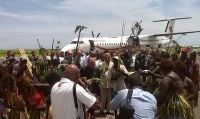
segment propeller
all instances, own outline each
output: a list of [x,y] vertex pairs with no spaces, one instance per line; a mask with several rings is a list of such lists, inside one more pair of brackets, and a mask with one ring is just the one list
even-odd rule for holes
[[99,37],[101,33],[102,32],[98,33],[96,37]]
[[136,37],[139,35],[140,35],[140,34],[143,29],[141,26],[142,20],[140,22],[136,21],[132,27],[131,29],[132,31],[132,35]]
[[[99,32],[96,37],[96,38],[100,36],[101,32]],[[92,36],[94,39],[94,33],[92,29]]]
[[92,36],[94,39],[94,33],[92,29]]
[[133,46],[134,47],[140,47],[139,39],[138,35],[139,36],[143,29],[141,26],[142,20],[140,22],[136,21],[132,27],[131,29],[132,33],[128,39],[128,43],[129,41]]
[[[95,45],[93,40],[89,40],[90,46],[90,50],[93,51],[95,50]],[[94,31],[92,29],[92,37],[95,38]],[[97,34],[96,38],[98,38],[100,36],[101,32]]]

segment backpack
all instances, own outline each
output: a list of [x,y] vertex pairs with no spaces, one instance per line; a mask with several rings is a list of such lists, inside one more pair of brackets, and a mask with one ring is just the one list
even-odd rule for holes
[[120,106],[120,109],[118,119],[133,119],[134,117],[133,116],[135,111],[133,107],[132,107],[130,103],[131,103],[132,93],[133,93],[133,89],[129,89],[128,92],[127,97],[125,101],[126,101],[124,104]]
[[78,112],[78,104],[77,100],[76,87],[77,84],[75,82],[73,86],[73,90],[74,104],[77,112],[77,116],[76,119],[80,119]]

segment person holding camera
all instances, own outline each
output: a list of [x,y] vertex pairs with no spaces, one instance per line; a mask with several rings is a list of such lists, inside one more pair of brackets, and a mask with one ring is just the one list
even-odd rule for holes
[[154,119],[156,114],[157,108],[157,102],[155,97],[150,93],[143,90],[144,83],[143,82],[140,76],[139,72],[135,72],[126,78],[125,82],[127,89],[124,89],[118,92],[112,100],[110,104],[110,110],[115,110],[120,109],[118,119]]
[[99,107],[99,103],[98,99],[89,93],[84,89],[85,87],[86,86],[84,81],[80,79],[82,78],[80,76],[80,71],[76,65],[72,64],[71,64],[65,67],[65,69],[64,74],[60,81],[54,84],[54,85],[51,90],[51,100],[53,116],[53,119],[84,119],[84,114],[83,105],[85,105],[89,108],[94,108],[92,109],[97,110]]

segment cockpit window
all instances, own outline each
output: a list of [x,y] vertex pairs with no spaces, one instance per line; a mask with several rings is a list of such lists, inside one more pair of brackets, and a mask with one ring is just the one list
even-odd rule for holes
[[[73,41],[69,44],[77,44],[78,41]],[[84,44],[84,42],[83,41],[79,41],[79,44]]]

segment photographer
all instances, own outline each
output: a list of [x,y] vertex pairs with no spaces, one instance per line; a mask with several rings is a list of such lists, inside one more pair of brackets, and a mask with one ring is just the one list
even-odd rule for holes
[[[130,75],[125,82],[127,89],[124,89],[118,92],[117,94],[112,100],[110,104],[110,109],[112,110],[116,110],[119,108],[120,110],[119,115],[119,119],[148,119],[154,119],[156,114],[157,106],[157,102],[154,96],[148,92],[144,91],[143,90],[143,83],[139,73],[137,72]],[[129,107],[131,106],[132,108]]]
[[97,98],[85,91],[84,86],[85,88],[85,83],[81,80],[80,75],[80,71],[76,65],[71,64],[71,65],[66,66],[65,69],[64,74],[60,81],[55,84],[54,85],[51,90],[51,98],[53,117],[55,119],[84,119],[84,117],[83,104],[90,108],[92,108],[95,110],[99,108],[99,102]]

